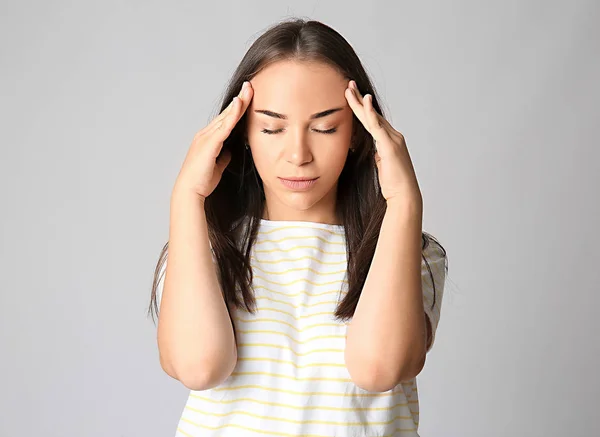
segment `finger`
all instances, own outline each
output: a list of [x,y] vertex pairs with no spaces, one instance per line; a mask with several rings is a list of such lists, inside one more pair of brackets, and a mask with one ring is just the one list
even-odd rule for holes
[[213,128],[209,133],[213,139],[215,145],[218,145],[218,150],[214,151],[218,154],[222,145],[222,144],[229,135],[235,124],[235,116],[238,111],[242,103],[240,98],[236,96],[233,99],[231,103],[231,108],[225,117],[224,117],[215,124]]
[[367,123],[373,134],[373,131],[379,131],[383,129],[383,125],[380,119],[379,115],[374,108],[373,104],[372,95],[370,94],[366,94],[363,100],[363,104]]
[[[366,96],[362,96],[359,90],[355,81],[351,80],[349,83],[349,87],[354,90],[354,93],[363,106],[364,108],[365,106],[365,100],[364,100]],[[383,124],[385,127],[390,128],[393,130],[392,126],[381,116],[379,114],[379,124]],[[374,108],[372,104],[372,94],[367,94],[370,96],[371,100],[371,107]],[[372,111],[378,114],[376,110]],[[391,130],[389,133],[392,134]],[[367,117],[367,121],[369,120]]]
[[[389,136],[399,141],[403,141],[403,135],[395,129],[392,126],[387,119],[377,113],[378,112],[374,110],[372,111],[376,113],[380,116],[378,118],[380,122],[386,130]],[[365,105],[364,98],[359,91],[356,82],[353,80],[349,80],[349,89],[353,90],[357,100],[361,103],[363,107],[363,111],[365,111]],[[371,107],[373,107],[372,100],[371,101]],[[365,125],[364,121],[362,125]]]
[[[227,117],[231,111],[235,97],[229,104],[218,116],[213,119],[209,125],[205,128],[207,131],[211,131],[223,120]],[[247,92],[245,88],[250,86],[250,82],[245,82],[242,86],[237,96],[238,98],[243,99]]]
[[253,95],[253,90],[249,82],[248,82],[240,97],[235,98],[240,102],[235,104],[235,105],[224,120],[224,125],[227,137],[229,135],[248,107],[252,99]]
[[386,129],[389,135],[398,141],[404,141],[404,138],[401,132],[397,131],[390,123],[388,120],[383,117],[381,117],[381,121],[383,122]]
[[366,113],[365,106],[364,97],[360,92],[356,83],[356,81],[352,80],[349,82],[349,86],[353,93],[356,97],[358,101],[361,105],[363,109],[362,109],[364,114],[363,117],[365,127],[368,127],[368,120],[366,117]]
[[388,133],[387,129],[384,125],[383,121],[383,117],[378,114],[373,105],[373,98],[371,94],[367,94],[364,98],[364,105],[367,122],[369,127],[369,131],[373,137],[375,141],[376,150],[380,150],[377,143],[380,143],[386,139],[386,137],[390,137]]
[[213,132],[217,126],[223,119],[231,109],[233,102],[233,98],[228,106],[219,114],[214,118],[204,127],[196,134],[201,135],[209,134]]
[[213,134],[217,143],[222,143],[231,133],[233,129],[245,111],[248,107],[253,96],[253,91],[249,82],[245,88],[241,98],[236,96],[232,104],[232,108],[223,120],[219,123],[218,127],[214,130]]
[[213,120],[211,124],[215,125],[218,124],[227,117],[229,113],[230,113],[233,106],[234,105],[235,97],[239,98],[242,93],[242,91],[241,90],[239,94],[232,99],[227,107]]
[[209,133],[213,133],[218,130],[222,128],[224,124],[226,124],[227,120],[231,113],[235,108],[236,105],[239,105],[239,97],[235,96],[225,110],[217,117],[213,121],[210,128]]
[[359,101],[360,101],[362,105],[363,102],[363,97],[359,90],[355,81],[353,80],[352,79],[349,83],[349,85],[355,92]]
[[245,82],[246,86],[242,91],[239,96],[242,101],[241,109],[238,117],[235,122],[237,123],[241,117],[245,112],[250,104],[254,94],[254,91],[250,82]]
[[[228,127],[227,118],[224,118],[219,121],[215,121],[209,126],[211,130],[208,130],[203,134],[207,136],[208,143],[209,153],[212,158],[216,159],[219,155],[222,149],[225,139],[229,136],[230,130]],[[236,107],[240,105],[240,100],[237,96],[232,99],[230,111],[235,111]]]
[[[222,128],[229,131],[228,135],[248,106],[253,95],[250,82],[245,82],[239,94],[232,99],[226,110],[215,119],[209,132],[212,133]],[[241,100],[241,112],[237,111],[236,109],[240,104]],[[230,127],[226,126],[230,125]]]
[[349,105],[356,116],[366,129],[368,129],[367,122],[365,118],[365,114],[364,107],[361,101],[359,101],[358,97],[352,88],[347,88],[345,92],[345,96],[347,100]]

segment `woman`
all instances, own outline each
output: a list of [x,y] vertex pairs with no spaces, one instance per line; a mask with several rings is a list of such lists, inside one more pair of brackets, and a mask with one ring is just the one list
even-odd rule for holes
[[252,44],[232,77],[219,115],[195,136],[177,178],[171,197],[169,241],[164,247],[155,272],[150,311],[159,315],[157,338],[162,369],[191,390],[179,423],[177,436],[418,436],[419,411],[416,378],[434,341],[447,269],[446,251],[431,235],[421,232],[423,202],[404,137],[387,122],[377,102],[374,89],[356,53],[341,35],[321,22],[294,19],[271,27]]

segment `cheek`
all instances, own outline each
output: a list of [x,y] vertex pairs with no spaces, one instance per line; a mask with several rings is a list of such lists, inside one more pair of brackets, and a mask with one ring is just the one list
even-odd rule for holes
[[326,166],[333,170],[340,171],[343,167],[347,158],[350,145],[351,133],[342,131],[332,135],[332,138],[321,142],[323,147],[316,147],[314,153],[316,159],[321,167]]
[[275,173],[276,167],[276,156],[273,155],[273,148],[260,142],[260,138],[253,141],[252,137],[249,135],[249,143],[252,144],[251,151],[253,161],[259,176],[263,181],[271,179]]
[[348,146],[346,142],[339,142],[337,141],[333,144],[322,144],[314,150],[313,157],[320,167],[337,168],[343,166],[348,153]]
[[274,158],[270,156],[269,152],[272,151],[272,147],[268,147],[268,141],[264,141],[266,135],[260,132],[260,128],[255,124],[249,121],[247,135],[249,144],[251,145],[252,157],[256,167],[260,172],[264,168],[268,168],[268,162]]

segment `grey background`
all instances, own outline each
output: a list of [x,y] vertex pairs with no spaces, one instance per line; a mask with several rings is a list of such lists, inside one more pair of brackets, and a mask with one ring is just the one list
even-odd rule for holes
[[168,235],[170,191],[193,135],[214,115],[227,80],[251,42],[270,24],[293,14],[318,19],[338,29],[355,48],[374,80],[394,127],[405,134],[424,198],[424,229],[438,237],[448,251],[450,273],[435,345],[419,378],[422,436],[599,436],[598,412],[600,353],[596,316],[599,306],[599,200],[600,176],[598,131],[600,87],[599,31],[600,5],[597,1],[455,1],[419,2],[273,1],[255,2],[133,2],[3,1],[0,17],[1,113],[0,191],[2,198],[0,261],[2,278],[0,310],[0,436],[173,436],[188,390],[160,370],[154,326],[145,315],[155,263]]

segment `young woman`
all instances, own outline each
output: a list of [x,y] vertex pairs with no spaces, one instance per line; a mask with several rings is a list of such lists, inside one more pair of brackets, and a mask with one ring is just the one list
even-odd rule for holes
[[447,267],[446,250],[430,235],[422,232],[422,198],[404,138],[383,116],[372,85],[355,52],[340,34],[320,22],[295,19],[270,27],[249,49],[234,74],[218,116],[194,136],[171,195],[169,240],[162,252],[155,272],[150,311],[158,316],[158,344],[162,369],[191,390],[177,429],[177,436],[418,436],[419,411],[416,378],[424,366],[426,353],[431,349],[439,319]]

